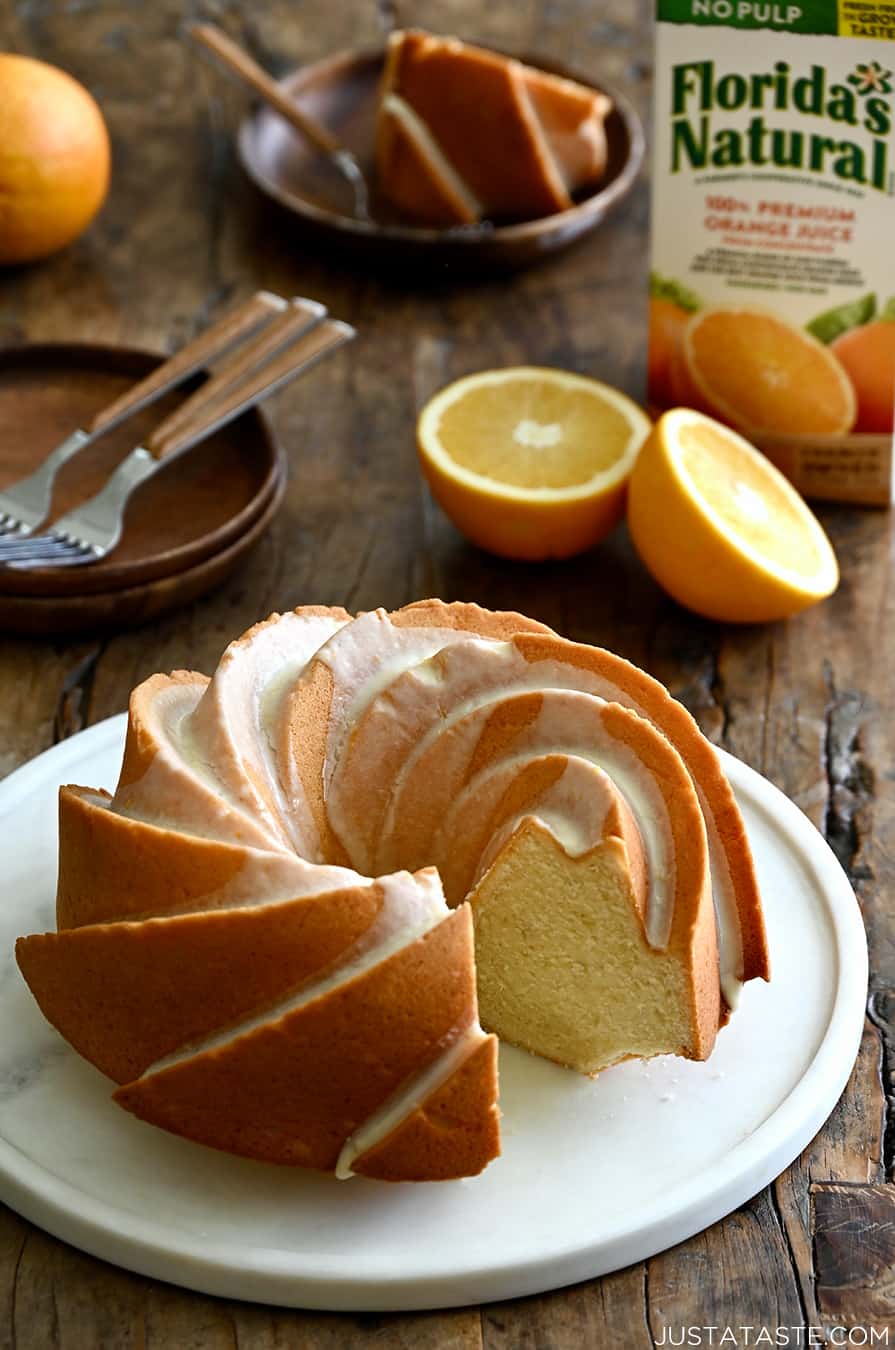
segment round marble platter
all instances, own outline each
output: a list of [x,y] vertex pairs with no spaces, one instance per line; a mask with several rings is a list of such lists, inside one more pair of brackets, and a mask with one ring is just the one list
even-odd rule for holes
[[844,1088],[860,1042],[867,980],[867,943],[855,897],[827,844],[797,808],[758,774],[725,754],[723,762],[743,809],[766,908],[774,980],[751,983],[708,1063],[666,1058],[622,1065],[591,1081],[506,1046],[500,1051],[504,1154],[479,1177],[454,1183],[391,1186],[355,1177],[348,1182],[226,1156],[140,1123],[110,1102],[110,1083],[76,1055],[44,1021],[14,965],[15,936],[54,928],[57,787],[66,781],[113,787],[123,749],[124,716],[96,725],[40,756],[0,784],[0,841],[6,879],[0,925],[0,1197],[19,1213],[71,1244],[128,1269],[206,1293],[289,1306],[337,1310],[409,1310],[470,1304],[536,1293],[617,1269],[681,1241],[746,1202],[797,1156],[830,1113]]

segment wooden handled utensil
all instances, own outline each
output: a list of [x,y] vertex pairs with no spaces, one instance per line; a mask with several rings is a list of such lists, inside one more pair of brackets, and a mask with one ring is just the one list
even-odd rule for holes
[[234,74],[261,96],[263,100],[322,152],[350,184],[354,200],[354,216],[360,220],[369,221],[369,199],[366,179],[354,155],[328,129],[306,114],[253,58],[221,29],[211,24],[194,24],[189,30],[191,36],[210,51]]
[[21,540],[29,537],[48,515],[55,481],[61,467],[100,436],[179,385],[206,366],[208,362],[224,355],[275,316],[287,310],[287,300],[272,293],[259,291],[244,301],[166,361],[153,372],[96,413],[84,426],[76,429],[49,453],[32,473],[6,486],[0,494],[0,542],[10,539]]
[[132,493],[170,460],[192,447],[266,396],[277,391],[355,335],[350,325],[326,318],[325,306],[296,297],[273,323],[245,350],[239,352],[201,389],[156,429],[150,438],[123,459],[101,490],[93,497],[59,519],[46,532],[23,538],[0,538],[0,564],[14,568],[87,565],[106,557],[121,538],[125,509]]

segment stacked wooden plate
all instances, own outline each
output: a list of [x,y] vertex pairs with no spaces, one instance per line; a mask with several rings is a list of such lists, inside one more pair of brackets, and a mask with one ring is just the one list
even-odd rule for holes
[[[53,635],[140,624],[195,599],[221,582],[260,538],[282,502],[286,469],[265,416],[256,409],[244,414],[148,481],[129,502],[122,542],[103,560],[93,565],[17,571],[0,565],[0,632]],[[77,344],[22,347],[0,353],[0,489],[36,468],[42,458],[77,427],[165,359],[139,350]],[[196,381],[132,417],[77,456],[61,471],[54,491],[52,521],[96,493],[118,462],[176,407]]]

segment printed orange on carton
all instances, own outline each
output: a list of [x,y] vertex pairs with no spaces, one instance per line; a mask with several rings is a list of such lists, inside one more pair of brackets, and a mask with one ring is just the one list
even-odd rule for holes
[[650,402],[658,409],[690,405],[727,422],[754,440],[808,496],[882,503],[892,498],[895,375],[895,0],[809,0],[788,4],[751,0],[657,0],[652,260],[648,377]]

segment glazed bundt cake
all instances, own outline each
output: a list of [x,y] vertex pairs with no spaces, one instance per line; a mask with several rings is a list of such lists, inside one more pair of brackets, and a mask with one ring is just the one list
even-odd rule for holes
[[377,181],[384,195],[409,215],[431,225],[469,224],[486,217],[527,219],[544,216],[570,208],[575,190],[598,181],[606,171],[607,151],[604,124],[612,103],[605,94],[454,38],[405,29],[390,35],[378,110],[376,140]]
[[672,1053],[705,1059],[745,980],[769,975],[761,909],[742,821],[717,756],[688,714],[650,677],[608,652],[572,643],[524,616],[426,600],[389,614],[306,607],[258,625],[228,647],[212,679],[189,672],[152,676],[132,694],[122,771],[114,796],[74,786],[61,789],[57,932],[19,939],[19,965],[46,1017],[82,1055],[119,1084],[114,1099],[137,1116],[188,1138],[252,1158],[391,1180],[437,1180],[478,1173],[498,1152],[496,1035],[589,1075],[628,1057]]

